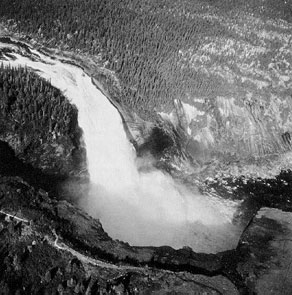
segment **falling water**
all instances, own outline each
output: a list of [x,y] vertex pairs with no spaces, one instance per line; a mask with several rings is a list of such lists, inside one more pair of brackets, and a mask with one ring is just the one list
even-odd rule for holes
[[77,106],[79,126],[83,129],[87,155],[87,161],[91,184],[89,193],[80,200],[80,204],[93,216],[100,218],[105,230],[114,238],[120,239],[136,245],[169,245],[174,247],[191,246],[195,251],[208,252],[214,252],[232,248],[238,243],[239,229],[232,225],[232,218],[236,209],[234,203],[201,195],[197,192],[190,191],[182,185],[176,182],[168,175],[154,168],[143,173],[138,171],[135,151],[127,138],[120,115],[110,102],[93,84],[91,78],[78,67],[60,62],[52,59],[34,51],[36,58],[32,60],[15,53],[15,60],[5,61],[13,66],[27,66],[37,71],[40,76],[51,81],[52,85],[60,89],[69,100]]

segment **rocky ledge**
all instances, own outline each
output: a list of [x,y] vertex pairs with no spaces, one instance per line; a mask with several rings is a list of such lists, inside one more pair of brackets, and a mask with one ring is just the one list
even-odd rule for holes
[[237,269],[251,293],[250,294],[266,295],[271,294],[291,294],[292,288],[291,276],[292,272],[291,266],[292,262],[292,214],[288,212],[284,212],[278,209],[266,208],[262,208],[255,217],[250,225],[242,235],[238,248],[241,253],[246,253],[243,262],[239,263]]
[[292,213],[270,208],[262,208],[250,223],[244,232],[236,249],[216,254],[207,254],[195,253],[189,248],[175,250],[169,247],[133,247],[126,243],[111,239],[104,231],[100,222],[66,201],[51,200],[45,191],[36,189],[18,177],[0,177],[0,287],[4,294],[166,294],[228,294],[290,294],[292,290],[290,265],[292,255],[290,242]]
[[126,243],[112,240],[104,231],[99,221],[92,218],[66,201],[55,201],[49,198],[45,191],[35,189],[20,178],[0,177],[0,258],[1,262],[0,277],[0,286],[5,294],[53,294],[124,294],[149,294],[147,293],[165,294],[169,292],[189,294],[194,292],[198,294],[238,294],[238,290],[231,281],[238,279],[228,274],[230,252],[213,255],[195,253],[189,248],[175,250],[169,247],[132,247]]
[[[175,250],[169,247],[133,247],[126,243],[111,239],[104,231],[100,222],[92,218],[72,204],[56,197],[57,189],[53,190],[59,180],[60,171],[67,172],[60,174],[67,175],[75,167],[68,165],[77,161],[70,160],[76,143],[63,126],[53,125],[37,104],[30,114],[35,122],[43,122],[46,130],[35,124],[35,130],[44,130],[44,142],[39,142],[43,137],[29,138],[30,132],[21,129],[18,118],[22,116],[22,97],[16,97],[14,91],[5,91],[3,84],[3,93],[7,93],[8,100],[2,105],[2,113],[6,116],[3,120],[0,143],[0,287],[3,294],[145,294],[153,293],[160,294],[274,294],[291,293],[290,266],[290,255],[291,214],[277,209],[262,208],[247,226],[236,249],[216,254],[207,254],[195,253],[189,248]],[[291,211],[290,200],[290,180],[285,178],[261,185],[253,182],[237,179],[231,187],[233,197],[244,200],[243,204],[254,207],[253,214],[263,206],[271,206]],[[172,137],[159,129],[147,128],[146,141],[138,142],[138,151],[142,154],[149,149],[159,156],[173,144]],[[271,198],[267,192],[273,195],[281,189],[280,198]],[[79,139],[78,126],[73,124],[73,132]],[[214,189],[218,191],[223,188],[214,183]],[[62,140],[68,139],[65,143],[68,149],[62,147]],[[161,146],[157,145],[158,139],[164,139]],[[246,201],[241,195],[250,194]],[[64,102],[64,108],[70,109],[68,103]],[[53,118],[57,118],[59,114],[51,114]],[[48,133],[52,141],[46,141]],[[62,167],[55,167],[60,162]],[[31,123],[28,116],[26,122]],[[54,94],[51,99],[55,102]],[[41,150],[45,145],[46,151]]]
[[13,152],[17,158],[25,163],[30,165],[35,169],[40,169],[44,173],[52,175],[61,175],[65,177],[74,174],[76,175],[84,169],[85,157],[85,151],[82,147],[81,142],[81,137],[82,133],[78,125],[78,114],[77,110],[59,90],[53,87],[50,83],[33,72],[24,67],[15,68],[7,67],[1,64],[1,59],[6,59],[2,55],[4,49],[7,55],[10,50],[8,47],[0,50],[0,140],[7,143],[12,148]]

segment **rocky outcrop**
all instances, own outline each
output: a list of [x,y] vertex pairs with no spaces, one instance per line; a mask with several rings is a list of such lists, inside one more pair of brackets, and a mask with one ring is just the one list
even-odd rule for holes
[[184,270],[189,270],[194,272],[213,275],[219,273],[222,266],[220,257],[210,254],[199,254],[195,253],[189,248],[175,250],[170,247],[132,247],[128,244],[116,240],[112,240],[104,231],[99,221],[94,219],[81,210],[72,205],[66,201],[55,201],[49,198],[47,194],[35,191],[31,186],[17,178],[3,178],[0,180],[1,188],[1,204],[2,210],[9,212],[17,212],[18,208],[22,208],[21,211],[30,213],[25,217],[34,221],[36,225],[45,226],[49,225],[59,235],[78,250],[85,253],[89,251],[91,255],[117,263],[122,262],[128,262],[134,265],[150,265],[177,271]]
[[[41,169],[43,173],[66,176],[73,175],[78,175],[85,167],[85,151],[81,143],[81,131],[78,125],[77,117],[78,113],[76,107],[72,106],[60,91],[50,85],[51,84],[26,68],[17,68],[5,67],[2,63],[0,78],[0,140],[9,144],[18,159],[22,160],[24,163],[32,165],[36,169]],[[16,45],[16,52],[26,49],[26,54],[31,53],[26,45],[21,46],[8,38],[1,38],[11,43],[11,47],[4,48],[0,48],[0,61],[6,57],[1,53],[4,49],[6,55],[13,51]]]
[[228,255],[223,254],[217,255],[198,254],[187,248],[176,251],[169,247],[132,247],[122,242],[112,240],[104,231],[99,221],[92,218],[79,209],[64,201],[54,201],[49,199],[45,191],[37,191],[19,178],[0,177],[0,258],[2,266],[0,270],[0,284],[2,292],[20,292],[20,294],[52,294],[56,292],[60,294],[94,294],[98,291],[108,294],[146,294],[150,292],[156,294],[167,294],[171,292],[183,294],[194,292],[201,294],[239,294],[234,284],[225,276],[224,269],[229,269],[227,259]]
[[[291,23],[283,20],[274,20],[274,13],[264,17],[239,11],[235,9],[230,12],[219,9],[208,14],[192,14],[192,18],[200,18],[207,19],[213,27],[222,26],[224,31],[217,35],[208,32],[202,39],[199,48],[182,48],[179,52],[181,63],[196,73],[191,92],[175,99],[173,109],[168,111],[162,109],[157,111],[164,119],[183,129],[188,138],[187,150],[198,163],[203,166],[211,162],[215,170],[228,171],[232,174],[244,174],[253,169],[251,163],[263,166],[270,162],[275,161],[275,157],[291,150],[291,135],[292,129],[291,106]],[[263,158],[268,160],[264,163],[257,160]],[[279,169],[275,166],[270,172],[274,171]],[[285,168],[285,159],[281,164]],[[259,174],[259,170],[250,173]],[[262,169],[262,174],[269,174]],[[217,172],[209,170],[209,174]],[[263,4],[263,10],[267,5]]]
[[[245,232],[237,249],[214,255],[195,253],[189,248],[175,250],[170,247],[133,247],[126,243],[111,239],[103,230],[101,223],[66,201],[59,201],[49,197],[46,191],[39,185],[41,178],[36,179],[34,183],[27,183],[20,178],[0,177],[0,217],[1,221],[0,234],[0,261],[4,267],[0,268],[0,286],[6,293],[15,292],[29,294],[50,294],[56,292],[63,294],[77,293],[86,294],[99,292],[138,294],[156,293],[161,294],[169,292],[188,294],[192,292],[200,294],[243,294],[257,292],[264,295],[271,290],[279,293],[283,291],[278,284],[276,273],[282,273],[285,278],[282,284],[286,290],[290,290],[290,283],[285,273],[289,271],[290,264],[282,257],[282,253],[290,259],[290,249],[284,241],[289,241],[290,229],[288,222],[290,215],[273,209],[263,209],[252,221]],[[198,98],[194,108],[189,100],[175,100],[175,115],[160,112],[165,122],[160,125],[144,121],[119,109],[123,116],[125,126],[130,132],[137,131],[131,139],[137,143],[136,149],[142,154],[149,151],[162,159],[173,146],[181,152],[186,147],[198,164],[203,166],[206,162],[213,159],[212,168],[217,169],[216,163],[230,163],[251,158],[270,155],[274,148],[278,146],[281,153],[289,149],[290,142],[289,119],[281,110],[280,121],[285,117],[285,124],[274,121],[275,110],[280,104],[274,105],[274,100],[269,100],[263,111],[256,102],[247,107],[244,100],[218,97],[214,100]],[[242,178],[231,186],[231,198],[247,200],[248,206],[252,207],[252,215],[262,206],[275,206],[287,210],[291,210],[289,194],[291,184],[282,179],[272,180],[265,183],[256,182]],[[23,177],[28,166],[17,157],[23,153],[16,148],[21,148],[23,143],[11,142],[3,137],[14,148],[13,152],[5,142],[0,142],[0,149],[10,157],[1,159],[0,173],[7,172],[6,168]],[[50,149],[29,150],[28,161],[34,163],[35,152],[54,161],[66,159],[62,153]],[[239,147],[233,144],[238,138],[242,130],[247,137],[252,136],[248,144],[243,140]],[[251,130],[261,128],[261,140],[254,139]],[[32,176],[27,182],[43,171],[31,169]],[[275,123],[281,127],[275,131],[272,127]],[[279,131],[284,132],[279,138],[275,134]],[[40,164],[40,168],[45,170],[49,168]],[[264,135],[267,140],[267,146],[263,143]],[[223,194],[230,191],[226,186]],[[51,161],[46,160],[48,165],[53,165]],[[271,150],[265,149],[271,143]],[[283,98],[283,106],[288,101]],[[190,119],[190,112],[195,116]]]
[[[196,172],[208,169],[204,175],[227,171],[230,174],[276,174],[287,167],[286,155],[290,161],[292,123],[291,114],[291,4],[287,1],[262,1],[262,5],[256,5],[254,1],[237,2],[223,1],[204,1],[197,5],[187,0],[183,5],[178,1],[165,4],[163,8],[155,3],[146,5],[124,5],[121,20],[128,14],[138,21],[137,28],[149,30],[144,39],[135,38],[119,48],[123,42],[118,33],[120,29],[131,22],[121,22],[111,33],[116,32],[103,45],[98,42],[106,39],[103,35],[92,42],[84,42],[84,38],[78,42],[79,30],[70,32],[71,26],[67,24],[71,14],[67,14],[65,6],[60,9],[66,16],[56,25],[59,29],[59,37],[55,36],[52,28],[39,28],[26,22],[22,5],[11,4],[12,9],[3,12],[4,17],[10,15],[6,23],[12,31],[23,31],[30,36],[18,32],[15,36],[25,38],[36,46],[42,44],[63,47],[63,51],[53,48],[45,48],[45,52],[69,56],[83,66],[92,77],[96,78],[123,115],[126,128],[129,132],[132,141],[144,144],[159,119],[163,121],[162,130],[176,130],[170,134],[175,138],[179,133],[182,151],[187,151],[199,167]],[[139,18],[145,15],[151,18],[157,15],[150,27]],[[64,49],[76,50],[79,54],[64,52]],[[158,36],[162,36],[168,41],[154,40]],[[76,14],[81,26],[83,15]],[[272,169],[265,169],[268,163],[273,163]],[[92,36],[100,33],[89,30]],[[137,54],[139,48],[146,54]],[[54,14],[45,16],[54,19]],[[171,153],[166,149],[167,156]],[[118,39],[118,44],[112,41]],[[168,129],[169,123],[173,126]]]
[[292,214],[289,212],[284,212],[278,209],[266,208],[262,208],[255,217],[241,238],[238,248],[239,252],[244,253],[245,258],[243,262],[239,263],[237,269],[242,276],[251,294],[291,294],[292,290],[292,284],[291,277],[292,271],[291,267],[292,259]]
[[[157,165],[161,164],[161,160],[165,163],[164,159],[168,158],[167,165],[163,165],[163,168],[170,168],[172,163],[176,162],[177,158],[179,163],[186,157],[185,152],[186,137],[182,129],[175,126],[170,122],[162,120],[163,119],[154,112],[149,120],[142,119],[135,111],[121,101],[121,94],[113,73],[94,67],[90,66],[90,63],[85,63],[84,67],[89,74],[93,77],[93,81],[97,88],[101,90],[118,111],[120,113],[123,123],[125,131],[129,140],[135,148],[138,156],[142,157],[149,154],[157,160]],[[82,65],[85,62],[81,62]]]
[[[22,294],[50,294],[58,290],[59,294],[69,294],[75,292],[82,294],[94,294],[98,289],[113,295],[123,292],[127,294],[166,294],[170,292],[185,294],[196,293],[203,294],[291,294],[290,263],[292,257],[290,241],[291,237],[291,213],[272,208],[262,208],[247,226],[236,249],[216,254],[206,254],[196,253],[187,247],[177,250],[167,247],[133,247],[126,243],[111,239],[105,232],[100,222],[66,201],[59,201],[49,198],[45,190],[34,188],[18,177],[0,177],[0,258],[2,267],[0,269],[0,285],[4,292],[21,290]],[[271,206],[278,206],[279,204],[272,202],[265,202]],[[283,209],[292,210],[287,204]],[[273,190],[267,182],[266,187]],[[251,184],[247,184],[247,192]],[[259,183],[259,188],[265,184]]]
[[[290,35],[291,23],[283,20],[276,20],[270,13],[267,20],[243,11],[236,14],[236,18],[226,10],[219,9],[206,13],[193,13],[187,17],[207,20],[212,28],[223,27],[219,35],[213,35],[212,30],[200,37],[200,44],[195,48],[182,48],[177,52],[183,68],[189,69],[191,86],[183,90],[188,93],[175,98],[167,107],[163,103],[157,107],[147,110],[149,119],[142,118],[135,108],[130,109],[123,101],[119,87],[108,77],[115,77],[113,72],[101,72],[100,67],[92,64],[89,59],[83,63],[89,72],[98,79],[106,90],[106,94],[122,111],[126,128],[129,130],[130,138],[145,150],[152,147],[153,139],[151,134],[154,127],[170,135],[172,149],[165,149],[162,156],[172,162],[176,159],[174,153],[179,153],[180,161],[186,159],[185,155],[192,156],[193,171],[203,177],[223,173],[230,175],[247,175],[268,177],[277,175],[283,169],[289,168],[287,163],[291,158],[291,135],[292,129],[291,106],[291,40]],[[171,77],[179,74],[168,72]]]

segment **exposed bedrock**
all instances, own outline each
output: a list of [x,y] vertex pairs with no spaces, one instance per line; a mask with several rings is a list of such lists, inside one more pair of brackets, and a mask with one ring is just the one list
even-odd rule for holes
[[254,15],[238,14],[234,17],[230,14],[219,14],[205,16],[214,27],[219,25],[225,28],[229,33],[202,37],[200,45],[195,48],[181,48],[178,53],[178,58],[183,66],[195,74],[190,86],[185,88],[183,94],[174,98],[172,107],[162,105],[154,110],[167,122],[171,122],[180,133],[184,133],[185,139],[182,144],[198,165],[202,167],[209,166],[205,174],[214,174],[227,171],[232,175],[249,174],[269,175],[278,174],[281,168],[286,170],[291,154],[292,111],[291,96],[291,23],[279,20],[261,18]]
[[[116,46],[123,43],[119,35],[111,35],[118,43],[107,41],[106,48],[91,41],[77,48],[78,34],[61,31],[68,27],[58,23],[62,42],[52,39],[52,28],[48,29],[47,39],[45,30],[31,29],[23,19],[22,7],[16,5],[18,13],[15,20],[6,21],[14,32],[18,31],[17,36],[39,45],[44,44],[44,52],[59,53],[63,43],[66,52],[60,54],[73,57],[103,86],[107,97],[111,97],[113,102],[119,105],[132,141],[144,147],[149,145],[153,127],[157,127],[158,117],[163,120],[162,129],[176,131],[171,133],[171,138],[175,138],[175,132],[179,134],[182,151],[190,154],[202,173],[201,167],[207,165],[209,174],[227,170],[232,174],[257,174],[260,166],[266,168],[267,164],[273,162],[275,168],[266,170],[271,174],[280,168],[286,169],[290,148],[292,127],[291,110],[291,21],[289,1],[264,1],[260,6],[251,1],[239,3],[211,1],[195,5],[191,0],[182,5],[179,1],[174,1],[175,10],[159,9],[154,4],[152,9],[158,9],[158,19],[154,19],[154,24],[144,39],[134,38],[126,45],[128,49],[124,56],[124,46]],[[140,19],[140,9],[148,16],[149,10],[142,6],[126,7],[134,12],[133,19]],[[98,48],[103,48],[101,55],[110,48],[114,55],[106,53],[104,57],[90,56],[89,52],[97,52]],[[154,36],[166,36],[167,42],[156,41]],[[178,29],[168,26],[168,16]],[[167,54],[160,54],[159,50],[164,47],[164,42]],[[139,48],[150,54],[136,54]],[[45,48],[49,44],[55,44],[55,48]],[[180,38],[181,32],[185,32],[187,37]],[[152,48],[152,41],[157,42],[157,47]],[[258,167],[251,167],[255,159]],[[14,42],[13,46],[24,46]],[[157,32],[156,26],[163,28]],[[4,14],[12,15],[9,10]],[[117,30],[124,28],[123,23]],[[75,51],[68,54],[68,49]],[[30,32],[31,37],[24,34]],[[168,129],[169,121],[172,126]],[[108,56],[113,57],[107,61]]]
[[15,291],[24,286],[27,294],[40,294],[41,290],[55,290],[60,287],[69,292],[75,288],[80,288],[80,294],[85,294],[86,289],[90,290],[96,284],[103,290],[108,292],[117,288],[125,288],[131,294],[143,294],[151,291],[157,294],[165,294],[169,291],[185,294],[192,292],[211,294],[239,294],[231,280],[235,283],[240,282],[236,276],[230,275],[225,271],[235,262],[230,256],[230,252],[214,255],[194,253],[190,248],[175,250],[169,247],[132,247],[125,243],[112,240],[104,231],[99,221],[92,218],[80,210],[65,201],[52,201],[44,192],[36,190],[19,178],[1,177],[0,182],[0,236],[0,249],[2,265],[0,276],[0,283],[3,290]]
[[291,226],[292,214],[289,212],[284,212],[278,209],[268,208],[262,208],[257,214],[249,226],[243,234],[239,243],[237,250],[243,254],[244,252],[244,260],[238,264],[237,269],[244,280],[246,285],[250,291],[250,294],[291,294],[292,290],[292,284],[291,277],[292,271],[291,267],[292,259],[292,224]]
[[[71,105],[61,92],[61,91],[51,86],[49,82],[44,79],[39,78],[36,74],[26,68],[16,68],[6,67],[2,64],[1,68],[0,83],[0,140],[7,143],[11,147],[17,158],[36,169],[40,169],[44,173],[52,175],[60,175],[67,177],[70,175],[76,176],[85,171],[85,150],[82,144],[82,132],[78,125],[78,112],[75,106]],[[9,42],[0,49],[0,66],[1,60],[6,61],[5,56],[17,52],[33,58],[28,46],[20,42],[12,41],[9,37],[0,39],[0,41]]]
[[133,247],[126,243],[111,239],[104,231],[100,222],[65,201],[51,200],[44,191],[35,189],[18,177],[0,177],[0,257],[1,261],[0,282],[2,290],[9,290],[13,292],[24,286],[26,288],[24,294],[39,294],[45,290],[49,293],[61,289],[69,293],[78,289],[81,294],[98,289],[107,292],[128,292],[128,294],[146,294],[150,292],[157,294],[165,294],[169,291],[182,294],[188,294],[195,291],[200,294],[291,294],[291,261],[292,257],[291,246],[291,213],[272,208],[262,208],[253,219],[244,232],[236,249],[216,254],[205,254],[195,253],[188,247],[176,251],[169,247]]
[[[289,224],[290,213],[284,213],[275,209],[263,209],[251,222],[242,237],[237,249],[216,254],[202,254],[193,252],[190,248],[175,250],[170,247],[133,247],[126,243],[111,239],[104,231],[100,222],[90,217],[81,210],[65,201],[57,201],[48,197],[47,193],[37,185],[41,182],[36,178],[35,183],[27,183],[20,178],[0,177],[0,207],[1,213],[0,238],[0,263],[5,266],[0,269],[1,289],[16,292],[25,286],[27,294],[54,293],[57,289],[60,294],[95,292],[99,290],[118,293],[121,289],[132,294],[177,292],[188,294],[193,291],[202,294],[244,294],[268,291],[266,281],[271,290],[281,293],[284,289],[280,289],[277,279],[279,272],[285,278],[282,283],[286,290],[290,290],[289,273],[290,269]],[[131,129],[132,139],[129,131],[128,136],[137,144],[136,148],[142,155],[149,151],[157,157],[164,157],[171,148],[181,143],[178,138],[188,133],[187,118],[183,103],[176,100],[176,110],[179,123],[174,129],[175,124],[167,119],[165,123],[151,123],[144,121],[133,115],[123,115],[125,127]],[[65,170],[57,170],[69,172],[66,160],[69,153],[60,153],[60,142],[54,149],[50,149],[51,142],[47,142],[49,150],[42,150],[43,146],[38,144],[39,137],[34,145],[23,144],[28,147],[27,160],[21,144],[10,140],[2,135],[0,145],[1,159],[6,175],[10,169],[25,179],[25,171],[30,171],[33,179],[38,171],[54,172],[54,164],[64,163]],[[224,146],[225,151],[233,150],[233,146],[224,145],[226,139],[218,133],[217,144],[203,146],[206,153],[220,158],[227,159],[228,152],[222,154],[220,149]],[[288,150],[290,142],[289,130],[281,127],[285,135],[276,137],[276,131],[271,131],[274,135],[269,135],[269,141],[277,143],[281,152]],[[247,159],[248,155],[257,156],[269,155],[273,150],[266,151],[255,148],[248,148],[249,153],[244,149],[241,154],[235,154],[234,159]],[[218,110],[213,112],[206,111],[205,115],[212,114],[214,122],[223,114],[218,114]],[[239,109],[244,120],[249,120],[243,103]],[[43,162],[38,158],[43,154],[54,161]],[[264,199],[264,204],[272,205],[278,202]],[[202,164],[210,158],[195,157]],[[270,130],[267,124],[263,124],[263,130]],[[284,256],[288,257],[287,262],[281,255],[285,249]],[[75,145],[71,141],[67,151]],[[238,133],[233,132],[228,140]],[[231,117],[238,113],[230,112]],[[33,169],[29,170],[27,165],[31,165]],[[228,128],[224,128],[226,137]],[[255,184],[248,183],[248,188]],[[15,129],[11,124],[11,131]],[[286,187],[286,181],[282,185]]]

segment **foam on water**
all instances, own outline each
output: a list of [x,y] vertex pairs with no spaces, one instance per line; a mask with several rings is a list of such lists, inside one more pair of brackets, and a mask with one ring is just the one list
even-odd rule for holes
[[177,248],[186,245],[191,246],[195,251],[208,252],[214,252],[232,248],[236,245],[241,231],[232,224],[232,219],[237,204],[206,196],[201,195],[197,192],[190,191],[182,185],[176,182],[168,175],[153,168],[146,172],[139,172],[137,167],[135,151],[127,138],[119,113],[102,93],[93,84],[90,77],[83,72],[80,68],[51,59],[34,51],[40,57],[38,61],[33,61],[26,57],[15,54],[16,59],[3,62],[15,66],[27,66],[37,71],[40,76],[51,81],[52,85],[60,89],[78,109],[78,117],[79,125],[83,130],[84,141],[86,146],[88,170],[90,175],[91,185],[88,195],[82,197],[81,204],[91,215],[100,218],[105,229],[111,236],[128,242],[135,245],[169,245]]

